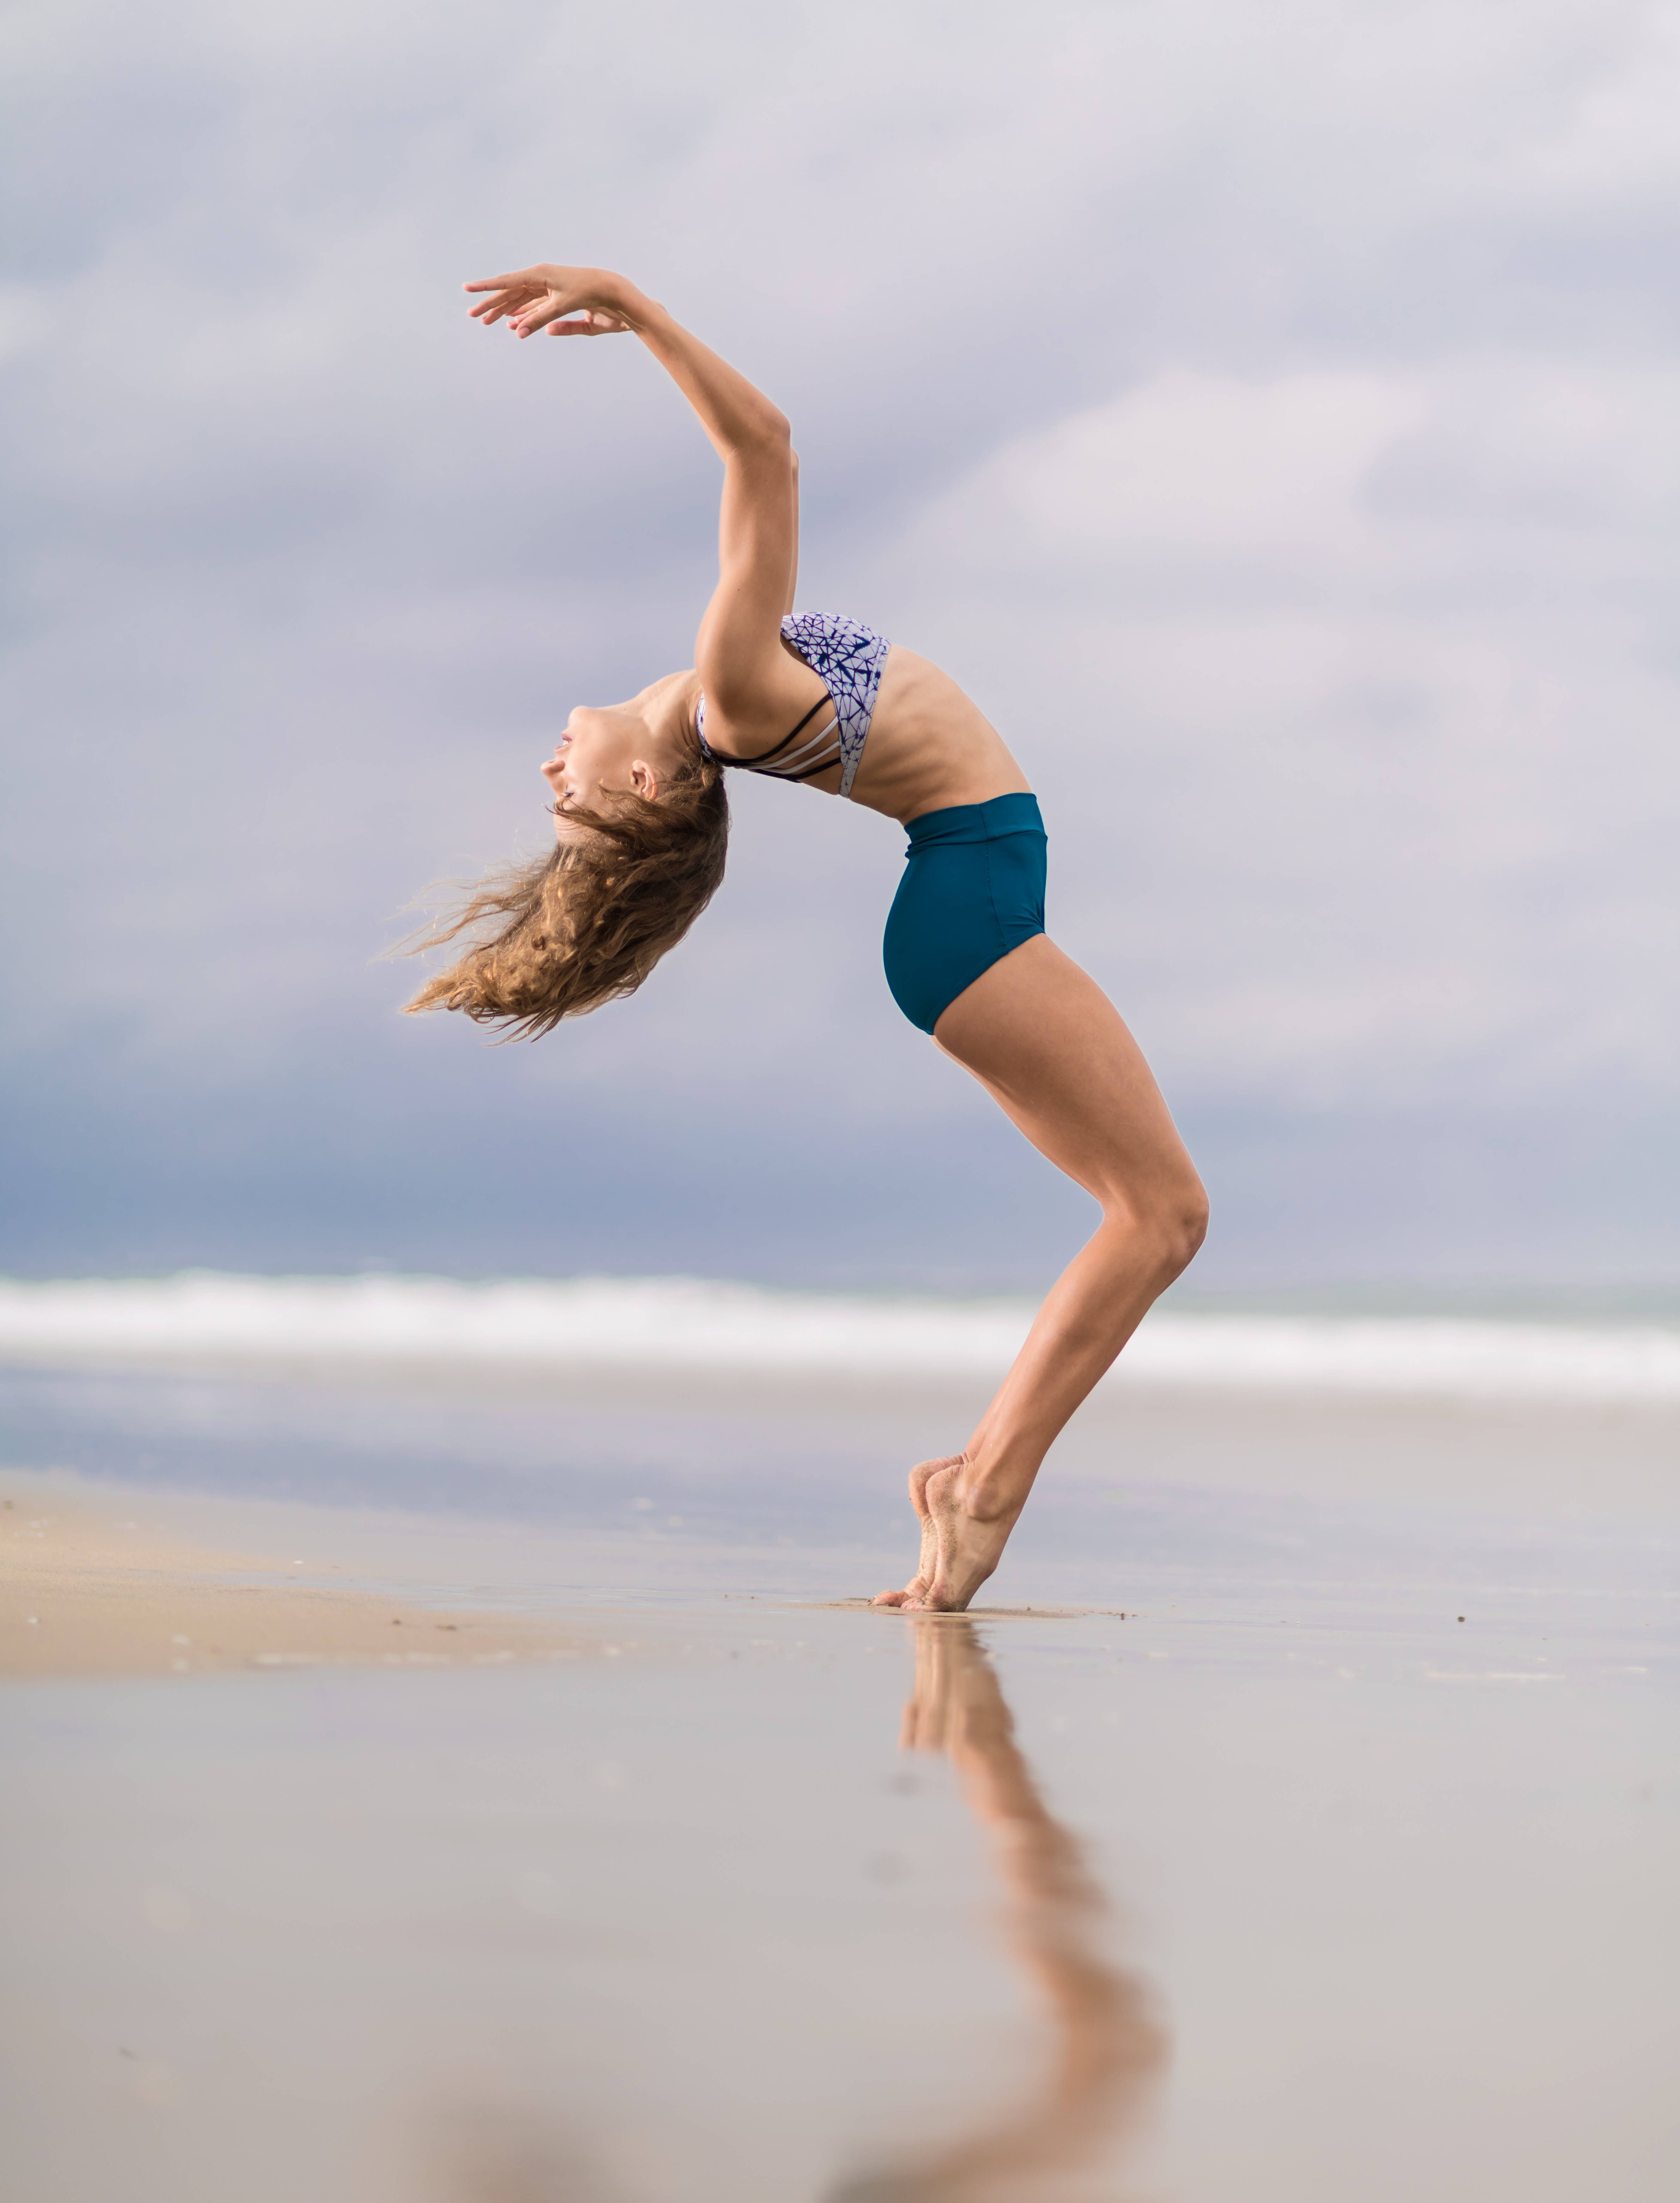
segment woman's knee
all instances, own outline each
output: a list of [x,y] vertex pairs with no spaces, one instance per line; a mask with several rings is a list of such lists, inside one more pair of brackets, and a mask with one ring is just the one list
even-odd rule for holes
[[1176,1262],[1176,1274],[1187,1268],[1205,1243],[1210,1219],[1209,1197],[1199,1178],[1192,1173],[1176,1205],[1172,1226],[1173,1249]]
[[1209,1219],[1209,1204],[1205,1190],[1193,1171],[1171,1184],[1153,1188],[1144,1196],[1133,1192],[1105,1204],[1105,1215],[1138,1237],[1147,1250],[1152,1268],[1159,1273],[1163,1287],[1186,1270],[1205,1241]]
[[1205,1239],[1210,1217],[1207,1196],[1199,1179],[1192,1178],[1183,1187],[1176,1190],[1154,1220],[1153,1235],[1158,1242],[1161,1263],[1171,1279],[1182,1274],[1198,1253]]

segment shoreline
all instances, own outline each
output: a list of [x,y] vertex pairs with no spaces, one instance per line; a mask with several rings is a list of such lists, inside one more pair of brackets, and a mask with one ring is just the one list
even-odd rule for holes
[[[301,1666],[486,1666],[600,1651],[634,1615],[792,1593],[797,1604],[846,1604],[902,1577],[914,1549],[899,1464],[938,1453],[981,1403],[966,1386],[884,1387],[874,1397],[831,1385],[582,1383],[457,1368],[211,1368],[198,1363],[193,1382],[227,1389],[182,1410],[156,1364],[103,1373],[125,1391],[80,1428],[23,1418],[0,1476],[0,1679],[172,1675]],[[1641,1540],[1646,1573],[1680,1531],[1680,1414],[1654,1407],[1145,1393],[1140,1389],[1088,1403],[1053,1450],[1043,1487],[1082,1508],[1123,1503],[1100,1534],[1113,1544],[1114,1591],[1079,1581],[1046,1507],[1003,1594],[1010,1606],[1131,1608],[1142,1584],[1176,1580],[1187,1536],[1220,1580],[1247,1572],[1263,1604],[1282,1595],[1274,1555],[1312,1544],[1333,1569],[1366,1550],[1417,1573],[1431,1549],[1456,1567],[1488,1538],[1512,1552],[1537,1534],[1556,1558],[1566,1541]]]
[[341,1665],[387,1668],[487,1666],[573,1655],[590,1648],[587,1634],[541,1620],[448,1606],[430,1607],[365,1588],[324,1586],[298,1575],[311,1564],[283,1554],[203,1544],[156,1518],[182,1512],[181,1503],[144,1491],[93,1486],[58,1475],[0,1469],[0,1680],[159,1676]]
[[[1351,1393],[1337,1390],[1174,1386],[1134,1380],[1100,1384],[1057,1441],[1046,1468],[1070,1482],[1111,1481],[1229,1494],[1422,1503],[1481,1512],[1595,1515],[1680,1524],[1680,1403]],[[301,1403],[329,1421],[345,1408],[387,1403],[398,1412],[528,1420],[559,1409],[573,1419],[630,1421],[681,1453],[689,1434],[730,1429],[753,1442],[794,1443],[816,1427],[905,1463],[952,1450],[981,1417],[993,1389],[990,1377],[766,1373],[543,1365],[211,1355],[20,1357],[0,1350],[0,1386],[66,1379],[149,1389],[197,1382],[268,1399]],[[77,1459],[79,1441],[66,1432],[0,1468],[32,1474],[64,1468],[102,1475]],[[149,1443],[167,1450],[174,1431],[160,1424]],[[163,1476],[154,1489],[182,1490]]]

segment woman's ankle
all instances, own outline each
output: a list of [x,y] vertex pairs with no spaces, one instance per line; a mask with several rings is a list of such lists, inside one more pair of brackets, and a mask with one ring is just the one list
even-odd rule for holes
[[1030,1491],[1036,1472],[1037,1463],[1026,1468],[1005,1457],[990,1457],[972,1449],[964,1456],[955,1491],[964,1512],[976,1522],[991,1522],[1009,1518],[1019,1513]]

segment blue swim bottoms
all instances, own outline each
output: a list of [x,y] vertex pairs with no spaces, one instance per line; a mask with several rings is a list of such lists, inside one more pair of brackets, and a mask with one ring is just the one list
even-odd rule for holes
[[983,804],[941,809],[910,820],[906,868],[887,918],[882,950],[887,982],[895,1001],[911,1022],[930,1035],[944,1010],[990,966],[1026,941],[1043,932],[1047,842],[1035,796],[1011,793]]

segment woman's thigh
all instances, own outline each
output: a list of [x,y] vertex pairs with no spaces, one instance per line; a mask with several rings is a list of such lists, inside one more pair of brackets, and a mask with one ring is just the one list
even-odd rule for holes
[[1199,1196],[1199,1180],[1145,1057],[1115,1008],[1092,978],[1042,934],[1023,943],[989,967],[946,1008],[934,1029],[937,1043],[984,1084],[1025,1135],[1046,1157],[1105,1204],[1119,1199],[1137,1208]]

